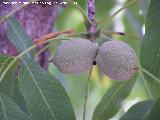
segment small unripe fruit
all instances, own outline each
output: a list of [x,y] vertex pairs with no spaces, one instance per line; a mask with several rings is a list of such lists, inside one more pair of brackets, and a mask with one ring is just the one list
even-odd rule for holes
[[98,49],[98,45],[95,44],[88,40],[80,38],[77,38],[73,40],[70,40],[62,44],[58,47],[55,55],[53,59],[53,62],[59,71],[65,74],[67,74],[80,73],[85,72],[91,68],[97,53]]
[[103,72],[112,79],[117,80],[127,80],[131,78],[135,72],[137,67],[137,57],[134,51],[130,46],[125,43],[121,41],[117,41],[113,40],[113,41],[106,42],[101,45],[99,49],[98,54],[96,58],[96,61],[97,63],[100,67]]

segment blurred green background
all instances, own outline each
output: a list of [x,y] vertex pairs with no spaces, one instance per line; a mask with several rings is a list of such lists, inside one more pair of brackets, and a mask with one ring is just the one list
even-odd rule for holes
[[[136,52],[139,57],[139,53],[140,41],[144,34],[144,22],[148,5],[148,0],[142,0],[132,5],[124,11],[120,12],[105,28],[105,30],[124,32],[132,35],[136,35],[139,39],[134,38],[125,36],[111,35],[110,37],[115,39],[124,41],[130,45]],[[71,99],[74,108],[76,113],[77,120],[82,120],[83,107],[85,92],[86,85],[88,76],[88,73],[77,75],[65,75],[59,72],[54,65],[50,63],[49,66],[49,70],[52,74],[58,78],[66,89]],[[91,83],[89,97],[87,105],[87,120],[91,119],[94,109],[105,93],[116,81],[112,80],[106,76],[102,74],[102,73],[97,66],[94,66],[93,71],[91,78]],[[77,33],[84,32],[86,31],[83,21],[83,18],[80,12],[73,6],[69,5],[65,9],[61,8],[58,17],[56,21],[56,27],[54,28],[56,31],[60,31],[68,29],[73,28],[75,29]],[[128,98],[124,101],[121,109],[112,120],[117,120],[122,114],[128,110],[130,106],[142,100],[149,99],[145,85],[142,79],[139,76],[131,93]],[[96,4],[96,20],[97,22],[108,16],[112,15],[115,11],[122,7],[128,0],[95,0]],[[77,3],[82,7],[85,12],[87,12],[87,0],[77,0]],[[57,47],[61,43],[58,41],[50,49],[53,56]],[[96,40],[100,46],[103,42],[107,40],[104,36]]]

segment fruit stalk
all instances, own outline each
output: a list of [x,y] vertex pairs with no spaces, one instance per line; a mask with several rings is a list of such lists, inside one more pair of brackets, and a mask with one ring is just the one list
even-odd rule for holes
[[[88,38],[91,42],[96,43],[95,35],[96,31],[96,27],[95,14],[96,16],[95,1],[93,0],[88,0],[88,16],[89,20],[94,24],[89,24],[87,27],[87,32],[92,35]],[[86,91],[85,96],[84,105],[83,116],[83,120],[85,120],[86,114],[86,109],[88,96],[90,83],[91,81],[91,77],[90,79],[92,72],[92,71],[93,65],[89,72],[89,75],[86,87]]]

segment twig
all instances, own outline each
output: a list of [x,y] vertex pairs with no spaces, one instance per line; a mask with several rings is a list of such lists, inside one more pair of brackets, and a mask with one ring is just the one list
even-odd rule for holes
[[[50,43],[48,44],[42,48],[35,54],[35,58],[38,56],[47,49],[51,46],[52,46],[52,43]],[[57,40],[68,40],[72,38],[60,39],[57,38]]]
[[42,43],[43,45],[45,41],[52,38],[55,38],[60,35],[65,34],[70,35],[74,33],[75,32],[74,29],[71,29],[67,30],[58,32],[54,32],[49,34],[44,35],[42,38],[35,39],[35,44],[38,46],[42,45]]
[[53,44],[49,44],[45,46],[36,53],[34,58],[36,58],[43,52],[51,46]]
[[108,31],[104,31],[102,30],[101,32],[106,35],[110,35],[114,34],[123,36],[127,36],[134,39],[141,39],[135,35],[133,35],[126,33],[122,32]]
[[114,13],[113,12],[113,16],[112,14],[111,16],[106,18],[103,20],[101,21],[103,22],[99,22],[103,24],[100,24],[98,30],[102,29],[105,25],[107,23],[108,23],[120,12],[134,3],[138,1],[139,0],[133,0],[129,2],[121,8]]
[[84,105],[83,116],[83,120],[85,120],[86,112],[86,107],[88,98],[89,90],[91,80],[91,76],[93,67],[93,65],[91,69],[90,69],[87,83],[85,97]]
[[32,2],[40,1],[38,0],[32,0],[27,3],[29,4],[23,4],[17,7],[10,12],[6,15],[1,17],[0,22],[1,25],[7,18],[11,16],[15,13],[22,9],[23,8],[27,6]]
[[89,24],[87,27],[87,29],[88,33],[89,33],[93,34],[89,39],[93,42],[96,42],[94,34],[96,32],[97,28],[96,30],[96,23],[95,18],[96,12],[95,5],[95,1],[93,0],[88,0],[88,17],[90,20],[90,22],[91,20],[93,24]]
[[105,34],[101,33],[100,36],[102,36],[109,40],[112,40],[110,41],[114,40],[114,39],[110,37]]

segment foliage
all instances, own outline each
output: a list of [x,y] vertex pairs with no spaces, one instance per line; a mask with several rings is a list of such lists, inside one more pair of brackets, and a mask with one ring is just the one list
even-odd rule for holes
[[[142,0],[136,3],[139,5],[132,4],[129,8],[123,7],[126,9],[120,17],[114,16],[115,19],[109,19],[108,23],[112,20],[110,24],[106,24],[100,32],[99,38],[97,38],[97,43],[100,44],[105,41],[112,39],[122,40],[131,46],[135,51],[137,55],[139,64],[139,68],[136,74],[129,80],[120,82],[112,80],[104,75],[96,68],[91,77],[91,82],[87,114],[88,112],[87,120],[107,120],[111,118],[118,118],[121,120],[159,120],[160,116],[159,114],[160,110],[160,94],[159,96],[160,87],[160,35],[158,31],[160,31],[160,4],[159,0]],[[7,36],[17,49],[20,55],[12,56],[0,55],[0,119],[5,120],[69,120],[82,119],[82,115],[78,115],[82,109],[83,100],[88,74],[72,75],[64,75],[57,70],[53,64],[49,64],[49,71],[43,70],[38,64],[34,62],[34,57],[36,53],[35,49],[37,44],[34,44],[21,25],[17,20],[11,17],[7,16],[7,22],[8,26]],[[78,37],[84,36],[85,26],[83,23],[83,18],[76,7],[67,7],[66,10],[62,11],[58,18],[56,25],[58,30],[75,27]],[[96,1],[97,10],[96,19],[99,21],[106,16],[109,16],[117,2],[113,0],[106,1],[106,0]],[[139,102],[132,106],[124,113],[124,104],[131,99],[136,98],[140,92],[146,95],[144,99],[140,96]],[[82,3],[79,5],[85,10],[88,2],[77,1]],[[124,31],[118,31],[116,26],[123,26]],[[51,52],[55,53],[55,48],[50,48]],[[143,26],[145,29],[145,36],[142,30]],[[56,39],[62,40],[64,37],[60,37]],[[142,89],[136,90],[137,86]],[[98,27],[102,22],[98,22]],[[141,10],[142,14],[137,13]],[[53,46],[57,47],[56,42]]]

